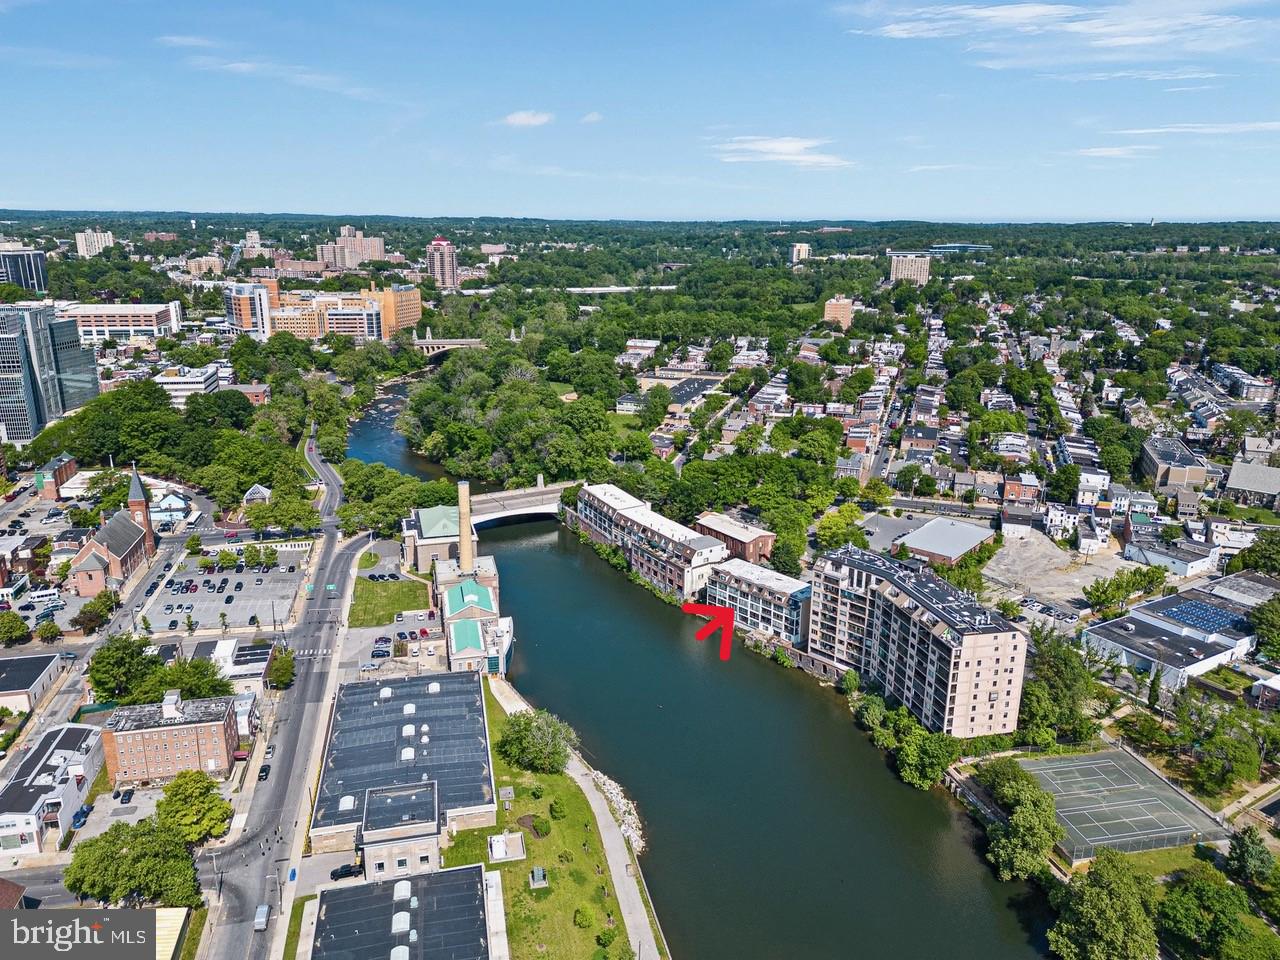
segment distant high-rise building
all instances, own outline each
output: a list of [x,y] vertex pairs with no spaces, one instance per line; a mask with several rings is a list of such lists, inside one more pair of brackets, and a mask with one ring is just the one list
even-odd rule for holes
[[791,265],[795,265],[810,258],[812,254],[810,245],[806,243],[794,243],[791,245],[790,258]]
[[414,330],[422,316],[422,300],[420,288],[412,284],[393,284],[383,289],[379,290],[371,283],[366,295],[377,302],[380,308],[382,337],[388,340],[393,338],[398,331],[404,329]]
[[112,231],[101,231],[89,230],[75,233],[75,238],[77,253],[81,258],[89,258],[97,255],[106,249],[113,246],[115,242]]
[[201,276],[207,273],[221,276],[224,266],[222,259],[215,255],[189,257],[186,264],[188,273],[194,276]]
[[170,242],[178,240],[177,234],[173,232],[155,231],[148,231],[144,233],[144,240],[148,242]]
[[227,323],[256,339],[265,340],[270,333],[271,292],[265,283],[237,283],[224,286],[224,301]]
[[890,265],[890,284],[896,283],[900,280],[907,280],[919,286],[923,286],[928,283],[930,271],[930,254],[921,252],[901,252],[889,251]]
[[443,236],[436,236],[425,252],[426,272],[434,278],[439,289],[453,289],[457,287],[457,258],[455,246]]
[[152,339],[175,334],[179,331],[183,316],[181,302],[173,301],[166,304],[84,304],[72,302],[57,307],[57,318],[73,320],[77,325],[81,342],[90,344],[109,339],[124,342],[134,339]]
[[824,307],[824,322],[839,324],[841,330],[847,330],[852,323],[853,300],[840,294],[827,300]]
[[365,237],[362,232],[349,225],[345,225],[339,228],[339,236],[334,242],[318,244],[316,248],[316,259],[333,268],[342,269],[354,268],[365,262],[386,259],[385,242],[382,237]]
[[7,283],[17,285],[33,292],[44,293],[48,287],[46,257],[45,252],[27,247],[16,241],[2,241],[0,245],[0,283]]
[[25,445],[49,423],[77,409],[98,394],[98,383],[93,351],[80,345],[75,319],[57,320],[53,305],[35,304],[0,305],[0,438],[19,446]]

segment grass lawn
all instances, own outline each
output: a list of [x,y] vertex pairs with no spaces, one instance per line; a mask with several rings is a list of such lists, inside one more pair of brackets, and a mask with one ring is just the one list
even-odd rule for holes
[[105,763],[95,778],[86,797],[85,803],[94,803],[97,797],[102,793],[111,791],[111,786],[107,768]]
[[1202,678],[1234,692],[1241,692],[1251,687],[1254,682],[1254,678],[1224,666],[1220,665],[1204,675]]
[[[523,830],[527,853],[526,859],[494,866],[501,872],[511,955],[514,960],[542,958],[602,958],[606,953],[596,945],[595,936],[608,927],[607,916],[612,913],[619,943],[625,942],[626,935],[592,812],[582,791],[568,775],[531,774],[511,767],[495,755],[493,759],[496,786],[514,786],[516,795],[509,812],[499,804],[497,826],[459,832],[442,856],[446,867],[476,863],[487,864],[487,837],[498,832]],[[541,839],[519,825],[518,818],[530,815],[548,818],[551,800],[559,799],[565,807],[565,819],[551,821],[550,835]],[[492,742],[497,743],[505,727],[506,716],[485,686],[485,701]],[[533,892],[528,887],[528,874],[535,865],[546,868],[550,886]],[[591,925],[585,929],[574,926],[574,912],[580,908],[590,913]],[[542,796],[536,800],[531,791],[541,786]]]
[[1175,758],[1162,753],[1152,752],[1143,754],[1149,762],[1158,768],[1179,787],[1196,797],[1209,809],[1216,813],[1258,785],[1255,781],[1239,781],[1229,790],[1217,795],[1205,795],[1195,790],[1191,777],[1194,761],[1187,757],[1179,756]]
[[425,609],[431,606],[429,585],[416,580],[404,579],[396,581],[373,581],[360,576],[356,581],[349,620],[350,627],[364,627],[391,624],[394,620],[395,614],[403,611]]
[[628,414],[612,412],[607,412],[606,416],[613,428],[616,436],[623,438],[629,435],[633,432],[642,430],[640,423],[640,418],[638,414]]
[[[286,943],[283,951],[282,960],[294,960],[299,944],[303,914],[307,902],[316,899],[317,894],[310,894],[294,899],[288,923]],[[182,960],[187,960],[184,953]]]
[[1124,855],[1126,860],[1142,874],[1155,878],[1160,878],[1188,868],[1196,861],[1196,845],[1187,845]]
[[558,395],[563,395],[567,393],[574,392],[574,388],[572,384],[564,382],[554,381],[547,381],[547,385],[554,389]]
[[207,919],[208,907],[202,907],[192,911],[189,917],[181,951],[178,960],[194,960],[199,948]]
[[359,556],[358,569],[369,569],[378,565],[379,561],[379,555],[371,551],[366,551]]

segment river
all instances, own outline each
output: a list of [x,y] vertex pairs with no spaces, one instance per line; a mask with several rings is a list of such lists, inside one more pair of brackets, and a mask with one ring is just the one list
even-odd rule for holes
[[[641,864],[674,958],[681,960],[788,960],[792,958],[948,958],[952,960],[1029,960],[1043,955],[1046,906],[1026,885],[998,883],[976,849],[979,833],[967,815],[941,792],[923,793],[901,783],[850,718],[840,696],[739,647],[728,662],[719,661],[716,646],[695,641],[696,622],[627,581],[553,521],[482,530],[481,550],[498,558],[503,612],[514,617],[517,637],[511,680],[532,703],[555,712],[579,730],[586,759],[622,784],[638,805],[649,845]],[[405,458],[364,440],[357,451],[354,430],[352,454],[395,464]],[[393,448],[397,439],[385,428],[371,432]]]

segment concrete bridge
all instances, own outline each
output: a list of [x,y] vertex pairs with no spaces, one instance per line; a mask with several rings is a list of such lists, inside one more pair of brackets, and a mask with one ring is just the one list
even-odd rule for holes
[[[464,348],[485,349],[486,345],[482,339],[440,339],[434,338],[428,325],[425,338],[414,338],[413,343],[414,347],[429,357],[436,356],[450,350]],[[518,336],[514,326],[507,340],[514,343],[518,342],[523,338],[524,330],[523,325]]]
[[473,495],[471,499],[473,524],[478,528],[506,519],[555,517],[558,512],[561,492],[581,481],[566,481],[527,488],[497,491],[492,493]]

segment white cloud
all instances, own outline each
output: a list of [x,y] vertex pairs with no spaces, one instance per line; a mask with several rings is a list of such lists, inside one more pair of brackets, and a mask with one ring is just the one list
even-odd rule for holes
[[194,35],[163,35],[155,38],[156,42],[164,46],[196,48],[209,48],[219,45],[213,40],[206,37]]
[[513,127],[536,127],[546,125],[554,119],[553,113],[533,110],[519,110],[508,114],[500,121],[505,125]]
[[1122,80],[1149,81],[1179,81],[1212,79],[1227,76],[1221,73],[1193,68],[1167,70],[1123,70],[1098,72],[1042,74],[1043,78],[1077,82],[1088,82]]
[[1228,135],[1264,132],[1280,132],[1280,120],[1272,121],[1228,122],[1213,123],[1207,122],[1174,123],[1155,127],[1120,130],[1115,133],[1134,136],[1187,134],[1192,135]]
[[594,111],[590,111],[581,117],[579,122],[583,124],[594,124],[603,121],[604,117],[600,112]]
[[730,163],[753,162],[778,163],[795,167],[815,169],[853,166],[853,162],[830,153],[818,152],[816,148],[824,146],[832,141],[825,139],[789,137],[739,136],[717,143],[716,148],[722,161]]
[[1075,151],[1078,156],[1103,159],[1138,159],[1148,155],[1152,151],[1157,151],[1159,147],[1152,145],[1121,145],[1117,146],[1103,146],[1084,148]]
[[108,57],[90,54],[82,54],[58,48],[38,47],[25,47],[0,45],[0,61],[40,68],[61,69],[85,69],[90,70],[103,69],[117,65],[117,61]]
[[360,84],[340,75],[321,72],[306,66],[263,60],[233,60],[224,58],[201,55],[188,58],[188,64],[197,69],[249,77],[256,77],[329,93],[361,101],[384,101],[384,96],[374,89]]
[[[843,10],[868,22],[850,32],[895,40],[957,40],[979,65],[994,69],[1017,67],[1032,68],[1076,63],[1171,62],[1253,47],[1265,56],[1268,41],[1280,35],[1280,18],[1264,0],[1105,0],[1088,3],[997,2],[924,4],[889,0]],[[1119,70],[1064,79],[1161,79],[1138,71]]]

